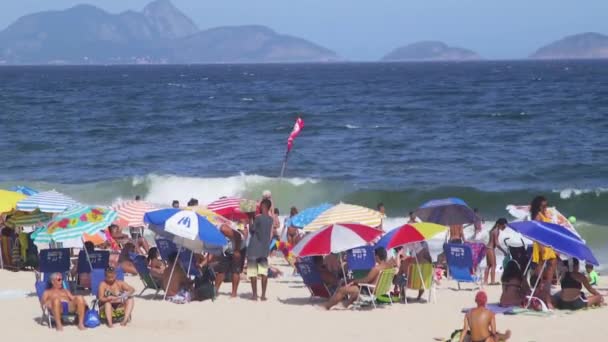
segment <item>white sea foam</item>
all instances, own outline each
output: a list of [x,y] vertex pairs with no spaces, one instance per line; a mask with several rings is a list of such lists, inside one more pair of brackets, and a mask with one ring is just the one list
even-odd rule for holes
[[348,129],[357,129],[361,127],[354,125],[348,124],[344,126]]
[[591,189],[584,189],[568,188],[561,190],[554,190],[554,192],[559,192],[561,200],[562,199],[568,199],[579,196],[585,194],[590,194],[590,193],[594,194],[599,197],[602,193],[608,192],[608,188],[603,188],[599,187],[601,188]]

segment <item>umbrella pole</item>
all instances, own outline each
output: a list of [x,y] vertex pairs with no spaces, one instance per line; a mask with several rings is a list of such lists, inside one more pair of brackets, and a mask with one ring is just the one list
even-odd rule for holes
[[[178,249],[176,258],[173,263],[171,270],[167,287],[170,287],[173,274],[175,269],[176,263],[180,262],[179,261],[179,256],[181,248],[179,249]],[[166,300],[167,292],[167,290],[165,290],[163,298],[163,300]]]
[[415,259],[416,263],[416,268],[417,266],[418,271],[422,284],[423,290],[427,290],[423,276],[419,263],[418,259],[416,254],[414,254]]
[[343,255],[341,251],[340,253],[340,262],[343,273],[343,277],[345,281],[345,285],[346,285],[347,277],[344,266],[343,259]]
[[[534,297],[534,294],[543,276],[543,273],[546,265],[546,261],[543,261],[543,265],[542,266],[538,278],[537,276],[537,280],[532,290],[530,298],[531,299]],[[527,310],[531,303],[531,300],[530,300],[529,300],[525,308]]]
[[4,269],[3,258],[2,248],[2,244],[0,240],[0,269]]
[[88,249],[87,251],[85,244],[84,246],[85,241],[84,240],[84,236],[82,239],[83,245],[83,249],[84,249],[88,264],[92,273],[93,269],[89,254],[88,253]]
[[190,273],[192,264],[193,256],[194,252],[190,251],[189,265],[188,266],[187,276],[190,277]]

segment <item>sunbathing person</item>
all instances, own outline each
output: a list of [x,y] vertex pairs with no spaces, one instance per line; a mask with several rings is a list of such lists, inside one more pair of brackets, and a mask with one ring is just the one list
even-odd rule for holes
[[168,264],[164,271],[162,281],[166,294],[168,300],[177,303],[186,303],[192,301],[192,295],[193,283],[187,276],[177,259],[177,252],[172,252],[168,258]]
[[126,326],[130,320],[134,305],[133,295],[135,290],[130,285],[123,281],[116,279],[116,271],[112,266],[105,269],[105,279],[100,284],[98,292],[98,297],[100,305],[100,316],[106,319],[108,327],[113,328],[113,314],[116,312],[124,313],[124,317],[121,323],[122,326]]
[[135,246],[134,252],[136,251],[140,254],[146,255],[150,247],[146,240],[142,235],[143,231],[142,230],[140,234],[136,234],[132,240],[130,235],[124,234],[118,225],[113,224],[109,228],[110,234],[113,240],[124,247],[126,244],[131,243]]
[[500,299],[500,306],[506,307],[513,306],[519,306],[523,304],[526,298],[526,296],[530,294],[530,290],[529,285],[523,274],[520,266],[517,261],[512,259],[506,265],[501,278],[502,286],[502,293]]
[[86,305],[84,298],[81,296],[75,296],[68,290],[63,288],[63,278],[61,273],[54,273],[50,275],[51,288],[44,291],[41,301],[41,305],[42,305],[50,310],[55,321],[56,330],[63,331],[62,316],[63,314],[76,313],[78,317],[78,328],[82,330],[86,329],[84,325],[84,320]]
[[475,300],[477,307],[465,314],[464,325],[460,338],[460,342],[465,341],[465,336],[470,335],[470,342],[494,342],[505,341],[509,339],[511,335],[510,329],[503,334],[496,331],[496,324],[495,315],[492,311],[488,310],[485,306],[487,302],[487,296],[484,291],[480,291],[475,295]]
[[163,274],[166,266],[162,260],[160,259],[160,255],[158,250],[156,247],[152,247],[148,252],[147,262],[147,266],[148,266],[150,270],[150,274],[154,280],[158,283],[162,282]]
[[348,301],[345,307],[348,307],[354,303],[359,296],[360,290],[359,284],[375,284],[381,271],[393,267],[387,261],[387,251],[383,248],[376,248],[375,253],[376,265],[369,272],[365,278],[355,280],[338,289],[325,305],[325,308],[328,310],[348,297]]
[[135,254],[135,246],[130,242],[125,244],[119,256],[118,263],[121,268],[127,273],[134,275],[137,275],[138,273],[134,264],[131,258],[131,254]]
[[[586,276],[579,272],[579,260],[575,258],[566,261],[569,270],[565,272],[561,280],[561,291],[554,296],[556,306],[558,309],[567,310],[578,310],[584,308],[603,304],[603,296],[595,289],[590,285]],[[581,291],[583,286],[592,294],[583,299],[583,294]]]
[[323,261],[324,260],[322,256],[313,256],[313,262],[319,274],[322,281],[328,289],[329,289],[330,293],[334,293],[338,287],[339,283],[339,278],[327,268]]
[[89,253],[94,252],[95,248],[94,244],[90,241],[84,242],[84,249],[80,251],[77,259],[74,266],[70,272],[72,276],[77,275],[78,283],[82,288],[89,289],[91,288],[91,281],[90,272],[77,273],[80,267],[82,270],[83,266],[78,264],[80,259],[88,260],[85,256],[87,252]]

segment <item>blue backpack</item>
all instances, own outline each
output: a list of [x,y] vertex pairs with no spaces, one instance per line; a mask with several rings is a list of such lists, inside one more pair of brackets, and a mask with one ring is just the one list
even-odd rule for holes
[[84,321],[84,325],[88,328],[94,328],[100,325],[101,323],[99,313],[95,310],[88,309],[85,313]]

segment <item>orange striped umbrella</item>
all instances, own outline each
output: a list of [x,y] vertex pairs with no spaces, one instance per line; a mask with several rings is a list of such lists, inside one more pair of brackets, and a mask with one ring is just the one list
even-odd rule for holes
[[132,200],[133,201],[127,201],[116,204],[111,208],[118,213],[118,224],[123,226],[136,227],[140,227],[145,225],[143,219],[144,215],[148,212],[153,211],[159,209],[157,206],[149,202]]

